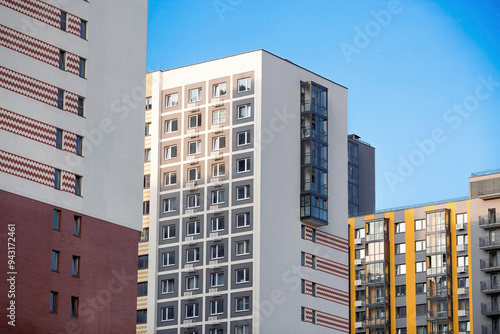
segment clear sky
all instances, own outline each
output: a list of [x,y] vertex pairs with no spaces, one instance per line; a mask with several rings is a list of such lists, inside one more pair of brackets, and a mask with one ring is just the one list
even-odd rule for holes
[[418,0],[215,0],[149,0],[148,39],[148,71],[168,69],[258,49],[264,49],[349,88],[348,133],[355,133],[376,148],[376,187],[377,209],[382,209],[467,196],[469,173],[500,168],[500,0],[439,0],[432,1]]

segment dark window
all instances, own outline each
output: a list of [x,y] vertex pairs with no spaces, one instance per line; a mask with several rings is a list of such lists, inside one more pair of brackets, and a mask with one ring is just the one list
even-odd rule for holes
[[76,138],[76,154],[80,156],[82,156],[83,152],[83,137],[77,135]]
[[145,296],[147,295],[148,287],[148,283],[146,282],[141,282],[137,284],[137,296]]
[[79,313],[79,309],[78,311],[79,305],[79,298],[74,296],[72,296],[71,299],[71,316],[74,317],[78,317]]
[[78,256],[73,255],[72,262],[72,275],[76,277],[79,277],[80,261],[80,257]]
[[148,322],[147,321],[147,309],[143,309],[141,310],[137,310],[137,323],[139,324]]
[[396,318],[402,318],[406,317],[406,306],[402,306],[404,307],[396,307]]
[[50,294],[50,312],[53,313],[57,313],[58,299],[58,292],[51,291]]
[[86,68],[86,60],[82,58],[80,58],[79,61],[79,76],[83,78],[85,78]]
[[80,97],[78,97],[78,116],[79,116],[83,117],[84,115],[84,98]]
[[54,209],[53,212],[53,229],[56,230],[60,231],[60,225],[61,211],[59,210]]
[[75,194],[79,196],[81,196],[82,182],[82,177],[77,175],[75,175]]
[[60,252],[55,250],[52,250],[51,268],[52,271],[54,271],[58,272],[59,270],[59,256]]
[[66,31],[66,27],[67,13],[62,11],[61,10],[60,21],[60,29],[64,31]]
[[416,306],[416,315],[419,316],[425,316],[427,313],[427,304],[419,304],[417,305]]
[[58,89],[58,95],[57,106],[59,109],[63,109],[64,107],[64,91],[62,89]]
[[62,149],[63,137],[63,130],[60,129],[56,129],[56,148],[61,149]]
[[147,269],[148,267],[148,255],[143,255],[138,257],[138,269]]
[[60,189],[61,183],[61,170],[55,169],[54,172],[54,188],[56,189]]
[[145,177],[144,178],[143,187],[146,189],[150,188],[150,175],[148,174],[143,176]]
[[73,233],[75,236],[80,236],[81,232],[81,217],[79,216],[74,216],[74,220]]
[[149,241],[149,228],[143,228],[143,231],[140,232],[139,237],[139,242],[145,242]]
[[80,25],[80,36],[82,39],[86,39],[87,37],[87,22],[83,20],[81,20]]
[[143,215],[146,215],[150,213],[150,201],[144,201],[143,204]]
[[66,52],[62,50],[60,50],[59,53],[59,67],[61,70],[65,70],[66,54]]

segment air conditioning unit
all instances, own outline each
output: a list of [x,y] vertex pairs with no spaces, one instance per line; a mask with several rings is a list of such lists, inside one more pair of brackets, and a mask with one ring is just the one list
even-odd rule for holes
[[209,318],[208,316],[208,321],[211,322],[218,322],[219,320],[218,316],[210,316]]
[[191,164],[195,164],[198,163],[198,157],[190,155],[191,156],[187,156],[186,161],[187,162]]
[[467,249],[467,245],[461,244],[462,245],[457,245],[457,251],[466,251]]
[[197,103],[189,103],[188,102],[187,107],[191,112],[198,111],[199,109],[199,107],[195,104]]
[[196,271],[196,269],[194,265],[195,264],[187,264],[184,266],[184,270],[185,268],[188,272],[192,272]]
[[223,126],[219,124],[214,124],[211,126],[211,130],[215,132],[215,133],[219,133],[223,131]]
[[217,98],[213,98],[212,101],[215,105],[216,106],[220,106],[224,104],[224,100],[222,98],[218,97]]
[[184,297],[189,297],[193,296],[193,292],[191,291],[185,291],[184,293]]
[[360,307],[364,306],[364,301],[360,300],[356,300],[355,303],[355,307]]
[[211,294],[213,296],[220,296],[221,294],[220,290],[217,288],[210,288],[209,290],[209,294]]
[[218,178],[211,178],[210,183],[214,186],[220,186],[221,184],[220,178],[216,177]]
[[183,322],[184,325],[188,325],[193,323],[193,320],[191,319],[185,319]]
[[219,205],[211,205],[210,207],[210,211],[212,211],[212,213],[215,213],[213,214],[221,212],[221,207],[220,209]]
[[188,242],[188,245],[193,245],[198,243],[197,239],[196,239],[192,236],[187,236],[185,239],[186,242]]
[[354,265],[361,265],[362,263],[362,259],[355,259],[354,261]]
[[209,265],[215,267],[213,268],[218,268],[222,267],[220,265],[220,261],[218,260],[211,260],[210,262],[209,260]]
[[359,286],[363,285],[363,280],[359,279],[358,279],[354,281],[355,285],[355,286]]
[[461,266],[457,267],[457,272],[460,273],[465,273],[467,270],[468,269],[464,266]]
[[458,230],[462,230],[466,227],[464,227],[464,223],[457,223],[456,225],[456,229]]
[[355,328],[362,328],[364,327],[364,323],[362,322],[355,322]]
[[191,138],[197,137],[198,135],[198,131],[195,129],[188,129],[187,131],[187,135]]
[[458,316],[467,316],[467,310],[458,310]]
[[196,181],[191,181],[193,182],[187,182],[185,187],[189,190],[191,191],[197,189],[197,186]]
[[215,160],[219,160],[223,158],[223,153],[218,151],[216,151],[211,153],[211,157]]
[[194,209],[186,209],[185,214],[186,215],[190,218],[193,218],[198,216],[197,211]]
[[358,245],[362,244],[362,238],[355,238],[354,241],[355,244]]
[[467,294],[467,289],[465,288],[458,288],[457,290],[457,294],[462,295]]

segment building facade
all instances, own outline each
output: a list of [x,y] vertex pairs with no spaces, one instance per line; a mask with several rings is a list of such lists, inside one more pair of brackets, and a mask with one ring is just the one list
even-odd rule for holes
[[496,274],[499,269],[496,260],[496,253],[500,243],[496,240],[496,211],[500,206],[500,171],[472,174],[469,182],[470,196],[465,198],[354,217],[349,219],[350,239],[350,249],[351,333],[419,333],[474,333],[489,334],[498,333],[498,309],[497,296],[500,291],[496,282]]
[[348,211],[349,217],[363,214],[367,214],[375,212],[375,148],[369,144],[361,140],[359,136],[351,133],[348,137]]
[[[2,297],[0,333],[67,333],[130,332],[135,329],[135,293],[136,269],[137,235],[140,228],[141,183],[132,181],[142,176],[141,156],[143,149],[142,125],[144,118],[142,107],[144,90],[147,2],[116,6],[113,2],[19,0],[0,1],[0,171],[0,242],[2,253],[9,256],[3,261],[0,288],[6,293]],[[139,18],[132,25],[127,18],[132,16]],[[120,64],[127,62],[127,72]]]
[[347,136],[346,131],[347,89],[333,82],[263,50],[259,50],[171,70],[148,73],[147,83],[143,237],[139,245],[137,333],[196,333],[200,334],[245,333],[287,333],[312,331],[316,333],[349,332],[348,257],[347,227],[341,220],[347,217]]

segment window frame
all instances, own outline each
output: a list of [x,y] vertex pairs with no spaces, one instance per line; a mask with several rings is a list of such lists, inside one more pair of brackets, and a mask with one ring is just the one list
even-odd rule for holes
[[[225,221],[225,217],[223,216],[215,216],[211,218],[211,231],[214,232],[221,231],[225,230],[225,225],[226,227]],[[221,227],[222,224],[222,229]]]
[[[211,204],[216,205],[225,203],[225,189],[216,189],[211,192]],[[214,201],[215,198],[218,201]],[[222,201],[221,199],[222,196]]]
[[[185,319],[188,319],[195,318],[199,317],[199,304],[197,303],[189,303],[185,305]],[[187,312],[189,307],[193,307],[192,308],[191,312]],[[191,316],[187,314],[191,313],[192,312]]]
[[[237,133],[237,146],[243,146],[250,145],[251,143],[251,132],[250,130],[246,130]],[[241,139],[243,134],[243,143],[241,143]]]
[[[223,162],[219,163],[214,163],[212,166],[212,177],[218,177],[225,176],[225,163]],[[221,170],[222,168],[222,172],[221,174]],[[217,172],[217,173],[214,172],[218,171]]]
[[[174,92],[176,93],[167,94],[165,97],[165,108],[168,108],[178,106],[178,92]],[[175,96],[176,98],[174,99],[173,97]]]
[[196,248],[187,248],[186,251],[186,263],[196,263],[200,261],[200,250],[197,246]]
[[[169,186],[177,184],[177,172],[175,171],[169,171],[164,173],[164,186]],[[172,181],[173,178],[173,183]]]
[[50,291],[50,296],[49,309],[50,313],[56,313],[57,315],[58,309],[58,292],[54,291]]
[[74,255],[72,257],[72,276],[75,277],[80,277],[80,256]]
[[[248,240],[240,240],[235,242],[235,254],[236,256],[240,256],[249,255],[250,253],[250,241]],[[240,253],[240,245],[243,245],[243,252]]]
[[218,271],[220,272],[214,272],[210,274],[210,286],[213,287],[220,287],[225,285],[225,276],[223,271]]
[[[201,140],[194,140],[196,141],[192,141],[188,142],[188,155],[193,155],[200,154],[201,152]],[[191,149],[194,148],[194,151]]]
[[250,77],[246,77],[237,80],[237,91],[238,93],[242,93],[246,92],[251,91],[252,87],[252,78]]
[[169,252],[162,253],[162,267],[167,267],[176,265],[176,260],[175,251],[167,251]]
[[[170,224],[168,225],[164,225],[162,228],[162,240],[167,240],[176,238],[176,225],[174,224]],[[165,233],[166,232],[168,233]]]
[[[247,158],[236,159],[236,165],[237,173],[245,173],[251,171],[251,158],[247,157]],[[243,165],[244,169],[240,169],[240,161],[243,162]]]
[[55,272],[59,272],[60,266],[60,251],[54,250],[52,250],[51,263],[51,271]]
[[212,111],[212,124],[218,124],[225,123],[227,120],[227,114],[226,109],[217,109]]
[[[197,275],[193,275],[189,276],[186,276],[185,281],[186,285],[185,290],[188,291],[198,290],[199,288],[199,276]],[[189,284],[191,280],[193,284]]]
[[199,208],[200,206],[200,194],[198,193],[196,194],[188,194],[186,198],[186,208],[188,209]]
[[226,147],[226,136],[224,135],[221,136],[213,137],[212,142],[212,149],[213,151],[224,150]]
[[252,108],[251,104],[243,104],[237,106],[237,119],[241,119],[250,118],[252,115]]
[[[242,212],[244,213],[240,213],[236,214],[236,228],[242,228],[246,227],[251,226],[250,217],[250,212]],[[244,224],[242,225],[240,225],[240,221],[239,217],[242,216],[243,216],[243,220]]]
[[[235,270],[235,284],[242,284],[250,282],[250,272],[249,268],[240,268]],[[243,280],[239,280],[238,272],[243,272]]]
[[[186,236],[190,236],[197,235],[201,233],[201,225],[200,221],[196,220],[197,221],[187,221],[186,224]],[[195,230],[194,234],[190,232],[190,226],[193,225]]]
[[[242,312],[249,311],[250,309],[250,297],[248,296],[242,296],[240,297],[236,297],[235,300],[235,312]],[[243,306],[243,308],[241,309],[239,309],[240,303],[242,302],[241,306]]]
[[176,198],[174,197],[171,198],[163,199],[163,211],[164,213],[168,213],[177,211],[176,202]]
[[173,145],[167,146],[164,147],[164,160],[175,159],[178,157],[177,143]]
[[[194,167],[192,168],[188,168],[187,171],[187,181],[190,182],[201,180],[201,167]],[[192,171],[194,171],[194,178],[192,178]]]
[[[204,90],[200,87],[201,88],[197,88],[189,89],[188,94],[189,103],[194,103],[199,102],[203,100],[203,95],[202,90]],[[192,93],[196,93],[196,95],[194,94]]]
[[170,279],[165,279],[161,281],[161,294],[167,294],[174,293],[175,291],[175,279],[173,278],[168,278]]
[[213,260],[220,259],[224,258],[225,254],[224,244],[215,244],[210,246],[210,259]]
[[[227,86],[226,82],[220,82],[222,83],[217,83],[213,85],[212,96],[215,98],[219,97],[224,96],[227,94]],[[223,85],[224,87],[224,89],[223,89],[219,86]],[[222,92],[224,93],[221,93]]]
[[[236,199],[237,201],[242,200],[246,200],[251,198],[250,185],[246,185],[237,186],[236,189]],[[241,189],[243,189],[243,194],[242,192],[243,197],[240,197],[241,192],[240,194]]]
[[165,120],[164,125],[164,132],[165,134],[174,133],[178,131],[178,119],[168,119],[170,120]]
[[174,321],[175,319],[175,310],[174,306],[170,306],[166,307],[162,307],[160,310],[160,320],[161,322],[165,322]]

